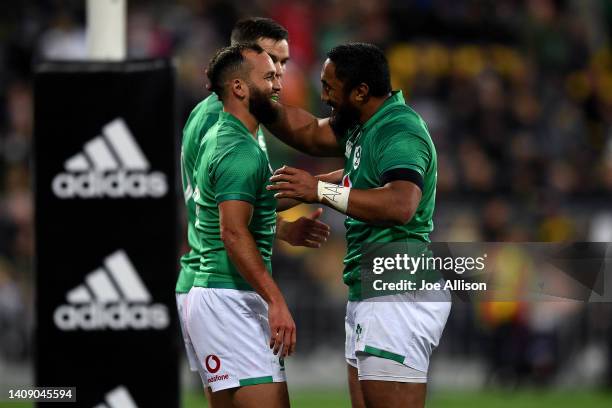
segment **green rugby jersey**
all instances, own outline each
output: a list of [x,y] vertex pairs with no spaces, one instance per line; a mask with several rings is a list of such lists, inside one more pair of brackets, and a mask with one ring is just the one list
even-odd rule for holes
[[408,169],[418,172],[423,179],[422,197],[415,214],[409,223],[401,226],[381,227],[372,225],[347,216],[345,221],[347,245],[347,253],[344,259],[343,281],[349,286],[349,300],[361,300],[360,264],[364,243],[371,242],[381,243],[398,242],[429,242],[429,234],[433,229],[432,217],[434,212],[437,174],[437,157],[435,148],[424,121],[417,113],[407,106],[401,92],[393,93],[366,123],[351,130],[339,141],[346,145],[343,185],[358,189],[370,189],[383,186],[381,176],[387,171],[397,169]]
[[[176,293],[187,293],[193,285],[194,277],[200,266],[200,246],[197,234],[195,230],[195,203],[192,197],[195,185],[193,174],[197,156],[201,141],[208,130],[216,123],[223,108],[222,104],[217,95],[213,93],[208,97],[200,102],[192,111],[184,127],[181,150],[181,175],[188,220],[187,229],[189,246],[190,250],[181,257],[180,262],[181,267],[175,289]],[[263,151],[267,151],[263,133],[260,128],[258,132],[258,141]]]
[[194,224],[199,242],[200,256],[200,265],[195,277],[194,286],[214,288],[231,288],[243,290],[252,290],[231,261],[221,240],[218,203],[229,200],[241,200],[251,203],[254,209],[249,228],[268,271],[271,273],[271,257],[276,225],[276,200],[272,191],[266,190],[272,171],[267,155],[242,123],[230,113],[221,112],[217,122],[202,139],[194,172],[195,188],[193,195],[196,207],[196,220]]

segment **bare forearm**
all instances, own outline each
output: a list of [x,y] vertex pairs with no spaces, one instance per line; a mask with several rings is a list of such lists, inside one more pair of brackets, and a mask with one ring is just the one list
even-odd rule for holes
[[329,125],[329,119],[321,119],[302,109],[291,106],[278,104],[278,110],[279,114],[277,120],[273,123],[265,124],[266,128],[276,137],[285,143],[305,153],[316,156],[337,156],[342,154],[339,148],[334,134]]
[[301,204],[301,202],[297,200],[293,199],[278,199],[277,202],[276,211],[278,212],[282,212],[290,209],[300,204]]
[[421,189],[412,182],[398,180],[386,184],[382,187],[367,189],[359,189],[329,184],[319,181],[317,187],[318,191],[317,197],[321,202],[346,214],[353,218],[372,224],[383,226],[403,225],[409,222],[414,215],[421,199]]
[[[318,175],[315,176],[318,180],[330,183],[339,184],[341,183],[343,175],[343,169],[339,169],[331,172]],[[277,204],[276,208],[277,212],[283,212],[303,203],[297,200],[286,198],[282,198],[277,200]],[[280,226],[279,218],[281,217],[277,216],[277,234]]]
[[265,266],[260,253],[253,238],[248,229],[242,229],[233,231],[223,231],[222,238],[225,247],[231,260],[242,276],[268,304],[285,300]]
[[319,202],[359,220],[377,225],[402,225],[408,223],[416,211],[422,195],[420,187],[414,183],[406,180],[393,180],[381,187],[364,190],[350,188],[319,180],[305,171],[287,166],[276,170],[270,179],[273,184],[267,186],[267,190],[276,191],[275,198],[293,198],[308,203]]
[[403,200],[399,200],[397,196],[381,188],[377,188],[367,190],[351,189],[348,203],[347,214],[353,218],[372,224],[383,226],[403,225],[411,219],[414,213],[415,206],[406,204]]
[[315,176],[318,180],[330,183],[339,184],[342,180],[344,171],[343,169],[339,169],[332,172],[318,175]]

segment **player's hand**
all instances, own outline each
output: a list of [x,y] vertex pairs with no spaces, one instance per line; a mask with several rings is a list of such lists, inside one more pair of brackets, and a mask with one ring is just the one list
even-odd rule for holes
[[323,243],[325,243],[330,234],[330,226],[318,220],[324,210],[321,207],[308,216],[300,218],[292,222],[279,220],[277,231],[277,237],[293,246],[303,246],[311,248],[320,248]]
[[296,327],[294,321],[284,300],[277,302],[270,302],[268,310],[268,318],[271,332],[270,347],[276,356],[282,348],[281,357],[286,357],[291,355],[295,352],[296,338]]
[[287,166],[283,166],[275,171],[274,174],[270,179],[271,182],[276,183],[265,187],[269,190],[276,191],[275,198],[292,198],[303,202],[310,203],[318,202],[318,181],[314,176],[303,170]]

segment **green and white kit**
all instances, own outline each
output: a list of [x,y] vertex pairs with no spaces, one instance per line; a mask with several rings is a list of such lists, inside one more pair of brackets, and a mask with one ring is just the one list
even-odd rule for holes
[[[189,249],[180,259],[180,270],[175,289],[179,321],[185,345],[187,357],[191,371],[201,371],[201,365],[197,360],[193,346],[186,329],[185,313],[182,312],[187,294],[192,287],[196,273],[200,270],[201,244],[195,227],[196,217],[196,206],[193,196],[195,188],[194,171],[201,142],[206,133],[216,124],[223,109],[223,106],[217,95],[213,93],[197,105],[192,111],[184,127],[181,150],[181,170],[182,184],[188,222],[187,227],[187,234]],[[261,149],[266,153],[266,144],[261,127],[258,131],[258,143]]]
[[248,227],[267,270],[271,273],[271,257],[276,225],[276,199],[271,191],[266,190],[272,172],[267,155],[245,126],[235,116],[222,111],[217,122],[202,139],[194,171],[195,232],[199,243],[200,263],[186,301],[186,326],[198,360],[203,365],[202,380],[214,391],[240,386],[285,381],[284,367],[279,357],[274,355],[268,344],[270,333],[266,303],[249,285],[232,262],[220,237],[219,205],[223,202],[233,200],[245,201],[253,205],[253,214]]
[[[422,192],[422,198],[412,219],[405,225],[386,227],[372,225],[348,216],[345,220],[347,245],[347,253],[344,259],[343,281],[349,286],[349,301],[347,307],[345,356],[349,364],[356,365],[358,353],[363,353],[396,362],[422,372],[427,373],[430,355],[440,340],[450,309],[450,296],[445,291],[438,294],[409,293],[373,299],[366,301],[362,299],[360,262],[366,243],[429,242],[429,234],[433,228],[437,173],[437,159],[435,147],[424,122],[419,115],[406,105],[401,92],[394,92],[367,122],[350,130],[340,141],[345,147],[345,165],[342,185],[354,189],[370,189],[382,187],[389,180],[405,178],[393,178],[393,174],[413,174]],[[389,377],[380,380],[402,381]],[[359,371],[360,378],[367,375]],[[431,296],[439,297],[432,301]]]

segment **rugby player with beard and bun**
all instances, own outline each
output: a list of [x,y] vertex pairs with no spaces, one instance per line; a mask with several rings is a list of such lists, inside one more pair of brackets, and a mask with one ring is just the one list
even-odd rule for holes
[[266,190],[272,171],[267,155],[256,140],[260,122],[273,122],[276,114],[272,100],[277,100],[281,87],[273,62],[267,53],[257,44],[236,44],[218,51],[209,63],[207,71],[211,89],[221,100],[223,107],[217,121],[202,139],[194,169],[195,232],[200,243],[200,265],[185,304],[188,331],[198,359],[204,365],[203,380],[211,389],[210,399],[213,407],[289,407],[283,359],[293,353],[296,341],[296,326],[284,298],[271,275],[271,256],[276,227],[276,200],[273,192]]
[[350,288],[345,321],[346,333],[345,355],[348,366],[349,386],[353,407],[385,408],[400,407],[423,407],[425,403],[428,365],[433,349],[438,345],[450,311],[450,295],[449,291],[429,292],[405,292],[365,301],[361,285],[360,264],[366,243],[427,243],[433,227],[437,172],[437,158],[435,148],[425,123],[418,114],[406,105],[401,91],[392,91],[388,63],[382,51],[373,44],[351,43],[335,47],[328,54],[321,73],[322,92],[321,99],[332,108],[331,118],[320,119],[298,108],[275,104],[279,113],[277,120],[265,125],[277,138],[310,155],[345,157],[344,175],[334,180],[342,184],[326,183],[300,169],[284,166],[276,171],[271,179],[275,184],[268,187],[279,198],[290,198],[309,203],[322,203],[346,215],[347,253],[345,257],[343,279]]
[[[187,241],[190,249],[180,258],[180,270],[175,289],[180,324],[190,369],[195,372],[203,369],[202,363],[197,360],[188,334],[185,329],[185,320],[184,301],[193,284],[195,275],[200,267],[200,244],[195,228],[195,203],[193,199],[194,182],[193,172],[201,140],[208,130],[216,123],[223,108],[222,104],[217,94],[213,92],[193,109],[184,127],[182,140],[180,161],[187,220]],[[270,18],[252,17],[240,20],[235,25],[231,34],[231,43],[256,43],[264,49],[274,62],[277,76],[281,82],[289,56],[288,30]],[[329,235],[329,227],[319,221],[322,209],[318,209],[310,215],[291,222],[284,220],[281,216],[277,216],[277,229],[276,238],[285,241],[294,246],[319,247]],[[282,200],[277,203],[277,212],[299,203],[292,200]],[[266,152],[266,142],[260,126],[257,135],[259,145]]]

